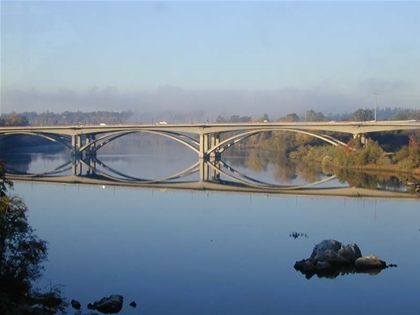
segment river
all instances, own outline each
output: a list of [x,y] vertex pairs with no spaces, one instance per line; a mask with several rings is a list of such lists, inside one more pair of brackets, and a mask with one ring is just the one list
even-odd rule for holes
[[[29,222],[36,230],[37,235],[49,242],[49,258],[40,286],[63,285],[63,294],[68,300],[75,299],[82,303],[84,313],[88,313],[86,305],[111,294],[124,295],[124,306],[120,314],[206,314],[210,315],[259,314],[418,314],[420,307],[420,204],[418,198],[384,198],[301,196],[293,194],[235,193],[227,191],[205,191],[158,188],[50,183],[37,183],[33,181],[16,181],[13,192],[21,196],[29,209]],[[375,275],[353,273],[330,278],[314,276],[309,279],[292,267],[296,261],[309,257],[314,245],[325,239],[335,239],[345,244],[356,243],[364,255],[375,254],[388,263],[396,264],[397,268],[388,268]],[[183,150],[170,150],[164,146],[146,153],[128,153],[120,152],[100,154],[98,158],[108,166],[130,176],[145,178],[162,178],[178,172],[196,162],[196,156]],[[257,154],[237,154],[227,151],[223,159],[238,172],[267,183],[279,185],[302,185],[329,177],[320,171],[299,173],[299,166],[286,171],[287,163],[273,163],[273,159]],[[69,158],[66,154],[44,155],[40,154],[8,157],[13,167],[31,173],[41,173],[63,164]],[[336,179],[323,186],[350,186],[348,182]],[[406,193],[407,187],[398,185],[391,190]],[[134,300],[138,305],[134,309],[127,304]],[[198,180],[196,173],[190,177]],[[69,308],[69,315],[76,312]]]

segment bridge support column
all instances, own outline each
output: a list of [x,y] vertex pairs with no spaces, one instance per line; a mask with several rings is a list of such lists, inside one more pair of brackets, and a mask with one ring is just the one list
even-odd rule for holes
[[[210,138],[209,148],[213,148],[219,145],[220,143],[220,134],[212,134],[211,133]],[[216,160],[220,159],[221,155],[218,151],[213,151],[210,155],[209,159],[212,160]]]
[[209,179],[209,166],[207,162],[205,161],[201,161],[200,164],[200,181],[208,181]]
[[220,178],[220,162],[216,162],[214,165],[215,167],[212,171],[212,180],[219,180]]
[[88,156],[87,159],[87,163],[89,166],[86,173],[90,175],[90,174],[94,174],[95,173],[96,165],[96,159],[92,156]]
[[86,145],[91,144],[87,147],[86,152],[86,156],[96,156],[96,144],[95,142],[96,138],[94,134],[90,135],[87,135],[86,138]]
[[82,156],[82,153],[80,152],[81,142],[81,136],[79,135],[74,135],[71,137],[71,141],[72,149],[71,155],[77,157]]
[[80,163],[79,159],[75,158],[72,161],[72,175],[74,176],[78,176],[82,175],[82,163]]
[[206,159],[208,158],[207,154],[208,148],[208,135],[206,134],[200,134],[199,137],[199,159]]
[[200,134],[199,137],[199,145],[200,143],[199,152],[199,157],[200,159],[211,160],[216,160],[220,158],[220,153],[214,151],[210,153],[208,153],[210,149],[214,148],[215,146],[219,145],[220,141],[220,134]]
[[367,146],[367,139],[366,134],[362,133],[363,134],[353,134],[353,139],[354,137],[355,141],[357,141],[363,146]]

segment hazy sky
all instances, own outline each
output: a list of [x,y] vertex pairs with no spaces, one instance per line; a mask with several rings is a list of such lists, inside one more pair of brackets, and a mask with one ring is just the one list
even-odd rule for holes
[[373,108],[375,101],[373,93],[378,92],[378,106],[420,108],[420,2],[337,1],[333,2],[295,1],[250,2],[246,1],[210,2],[77,1],[13,2],[1,1],[1,112],[80,110],[84,111],[107,110],[158,113],[171,112],[199,112],[203,115],[251,115],[255,118],[267,112],[272,118],[294,112],[301,114],[310,108],[325,113],[350,112],[360,108]]

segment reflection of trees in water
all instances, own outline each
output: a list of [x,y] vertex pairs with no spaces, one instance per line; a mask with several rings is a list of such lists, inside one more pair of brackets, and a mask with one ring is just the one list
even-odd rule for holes
[[336,175],[341,182],[347,182],[350,186],[360,188],[376,189],[377,187],[377,182],[374,178],[373,176],[370,176],[365,173],[357,172],[352,171],[347,169],[339,169],[337,170],[336,171]]
[[251,149],[251,150],[232,147],[225,151],[225,152],[222,156],[222,160],[226,161],[229,166],[235,167],[239,167],[250,170],[256,172],[263,172],[267,170],[269,162],[268,155],[267,151],[261,150],[257,150]]
[[308,163],[301,161],[299,161],[296,165],[296,171],[300,179],[301,179],[307,182],[312,183],[322,179],[322,178],[325,174],[322,169],[322,165],[318,163]]
[[269,162],[267,158],[262,156],[261,152],[255,151],[257,150],[253,150],[249,152],[249,155],[247,160],[246,160],[248,168],[252,171],[257,172],[263,172],[267,170],[268,164]]
[[336,169],[335,173],[338,179],[342,182],[347,182],[350,186],[360,188],[376,189],[379,187],[386,188],[390,188],[397,189],[401,187],[401,182],[395,174],[373,173],[358,172],[358,171],[347,169]]
[[286,183],[290,183],[297,178],[296,171],[296,164],[290,160],[287,156],[285,152],[278,152],[274,153],[270,156],[270,160],[273,165],[273,178],[277,180],[277,181],[281,181]]
[[269,168],[270,163],[272,167],[272,177],[278,182],[290,183],[298,177],[310,183],[314,182],[320,179],[324,174],[322,169],[322,165],[315,163],[308,164],[307,162],[291,160],[284,151],[270,152],[263,150],[237,150],[228,151],[230,157],[225,159],[226,163],[233,167],[240,167],[247,168],[254,172],[266,172]]
[[5,162],[4,166],[6,170],[13,170],[18,171],[23,173],[27,173],[29,170],[30,163],[32,162],[32,155],[24,154],[20,155],[11,155],[3,156],[2,158]]

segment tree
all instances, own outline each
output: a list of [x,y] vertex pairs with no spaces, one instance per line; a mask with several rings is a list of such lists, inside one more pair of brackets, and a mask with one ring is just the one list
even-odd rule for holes
[[0,160],[0,198],[4,197],[6,195],[8,186],[10,188],[14,187],[12,182],[7,180],[5,176],[5,172],[4,165],[5,161],[4,160]]
[[34,231],[28,223],[26,215],[27,207],[20,198],[3,196],[0,205],[0,292],[7,293],[13,302],[22,302],[30,292],[31,288],[31,282],[38,279],[41,275],[43,268],[41,264],[47,257],[47,246],[45,241],[39,239],[34,233]]
[[300,120],[299,116],[295,113],[291,113],[293,114],[289,114],[284,118],[282,118],[282,120],[292,122],[296,122]]
[[234,115],[230,117],[229,122],[235,122],[233,123],[240,122],[240,116],[238,115]]
[[268,121],[266,122],[270,121],[269,116],[267,113],[265,113],[262,118],[262,121]]
[[369,121],[374,119],[373,114],[371,110],[366,109],[366,110],[363,109],[359,109],[355,112],[354,112],[351,118],[351,120],[356,121]]
[[9,117],[5,122],[6,125],[9,126],[25,126],[29,125],[29,121],[28,120],[25,116],[13,113]]
[[[40,304],[48,310],[57,311],[64,311],[67,303],[61,296],[61,290],[57,287],[52,287],[49,293],[41,293],[33,287],[33,282],[41,277],[44,269],[42,264],[47,258],[47,242],[38,238],[35,234],[34,230],[29,224],[27,218],[27,208],[22,199],[16,196],[7,195],[7,188],[12,186],[11,182],[5,179],[4,162],[0,160],[0,190],[1,194],[0,201],[0,296],[5,295],[10,302],[20,304]],[[19,313],[12,309],[9,314]],[[12,304],[6,307],[8,308],[16,307]]]
[[320,112],[316,113],[314,110],[310,110],[306,112],[305,117],[306,121],[310,122],[321,121],[325,121],[326,119],[326,117]]

